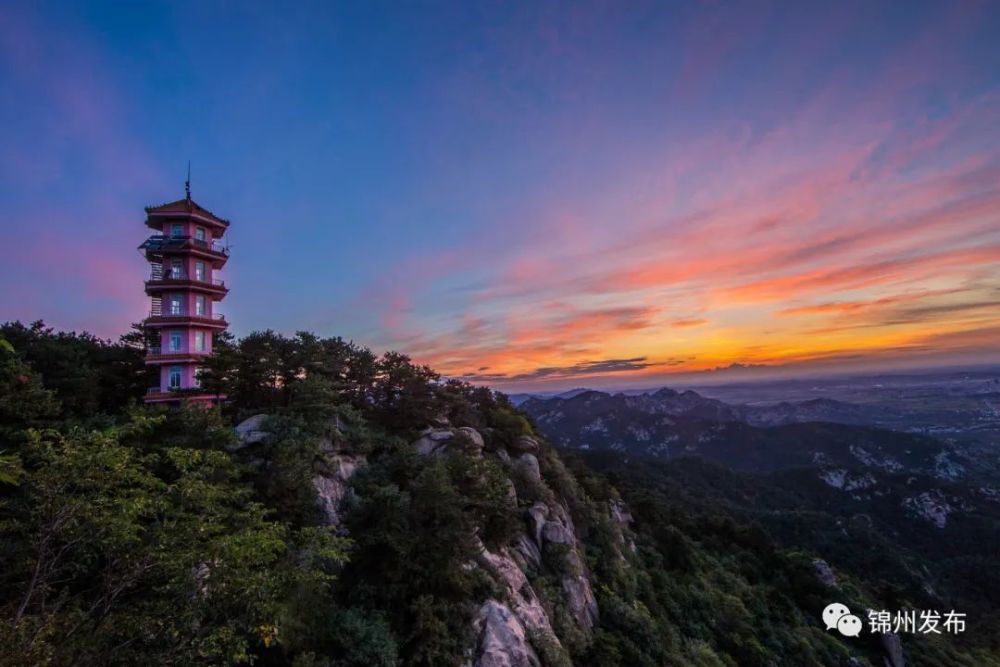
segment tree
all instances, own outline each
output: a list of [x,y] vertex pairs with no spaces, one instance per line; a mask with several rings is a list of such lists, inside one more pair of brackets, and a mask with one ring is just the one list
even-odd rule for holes
[[2,533],[7,567],[1,575],[0,642],[10,650],[0,664],[190,664],[195,662],[244,663],[261,647],[282,640],[278,622],[286,598],[305,581],[321,584],[344,558],[343,543],[325,531],[298,532],[267,518],[265,508],[253,500],[251,489],[239,481],[239,470],[224,450],[172,446],[153,451],[138,445],[169,417],[134,417],[122,426],[99,431],[72,430],[66,433],[32,431],[19,453],[26,473],[2,509]]
[[99,413],[112,414],[141,399],[149,382],[143,358],[143,349],[136,344],[134,336],[126,337],[125,342],[113,343],[88,334],[57,332],[39,320],[28,326],[16,322],[0,325],[0,335],[12,345],[20,359],[30,365],[39,376],[44,386],[52,391],[66,414],[78,418],[90,418]]

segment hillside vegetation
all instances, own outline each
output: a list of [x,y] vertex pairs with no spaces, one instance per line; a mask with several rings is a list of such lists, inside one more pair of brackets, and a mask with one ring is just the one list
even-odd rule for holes
[[[844,638],[823,629],[818,613],[831,601],[888,608],[913,599],[905,589],[893,597],[845,559],[833,587],[818,577],[814,560],[823,544],[796,548],[782,526],[735,507],[730,499],[685,489],[684,477],[657,469],[603,472],[579,459],[565,461],[503,395],[441,377],[397,352],[380,355],[340,339],[255,333],[239,341],[221,338],[203,385],[229,397],[223,409],[152,409],[138,402],[148,382],[142,362],[142,337],[133,333],[116,343],[14,323],[0,330],[0,665],[161,665],[428,666],[881,665],[888,654],[882,637]],[[958,640],[945,636],[904,644],[909,665],[998,665],[994,635],[971,632]],[[691,477],[698,484],[714,484],[708,472]]]

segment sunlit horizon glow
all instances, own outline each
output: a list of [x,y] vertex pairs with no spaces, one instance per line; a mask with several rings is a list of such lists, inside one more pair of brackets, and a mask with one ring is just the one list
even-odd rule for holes
[[431,13],[390,5],[332,9],[323,3],[286,11],[260,4],[231,15],[190,3],[84,10],[57,3],[0,7],[0,92],[15,104],[1,111],[8,140],[0,150],[2,246],[0,320],[23,319],[115,337],[144,315],[141,207],[179,197],[187,159],[194,163],[194,199],[233,222],[225,310],[237,335],[266,328],[342,336],[378,350],[398,349],[446,374],[511,390],[642,385],[708,376],[743,377],[1000,363],[1000,8],[995,2],[631,5],[580,3],[564,9],[452,4]]

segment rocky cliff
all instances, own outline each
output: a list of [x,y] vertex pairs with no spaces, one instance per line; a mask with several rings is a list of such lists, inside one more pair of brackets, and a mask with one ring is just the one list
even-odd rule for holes
[[[446,423],[425,429],[411,444],[413,452],[424,458],[449,455],[496,460],[507,473],[506,492],[510,503],[518,507],[524,526],[506,545],[489,549],[476,537],[478,555],[465,566],[483,572],[493,581],[495,594],[476,604],[468,633],[467,663],[468,667],[532,667],[571,664],[563,639],[569,635],[573,641],[588,641],[600,614],[580,535],[573,518],[574,501],[548,482],[547,478],[575,483],[557,456],[533,437],[525,434],[502,443],[470,427],[454,427]],[[320,439],[311,479],[322,524],[339,526],[350,504],[353,477],[368,464],[368,457],[337,437]],[[601,507],[603,518],[613,533],[621,564],[627,564],[627,555],[634,547],[628,530],[631,516],[626,504],[617,498]],[[258,414],[236,427],[241,448],[250,448],[268,439],[268,417]]]

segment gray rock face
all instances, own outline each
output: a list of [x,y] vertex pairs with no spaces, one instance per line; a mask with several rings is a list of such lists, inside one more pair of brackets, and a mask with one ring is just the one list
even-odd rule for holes
[[546,612],[524,573],[506,549],[494,554],[484,549],[480,552],[479,561],[505,588],[505,596],[518,620],[527,629],[538,634],[547,635],[556,646],[560,644],[553,631]]
[[518,437],[510,447],[511,450],[522,452],[526,452],[534,454],[539,451],[539,443],[531,436],[522,435]]
[[633,522],[633,518],[626,504],[622,500],[613,499],[608,501],[610,515],[612,520],[620,526],[626,527]]
[[[529,524],[532,528],[534,540],[540,554],[545,551],[546,545],[560,545],[566,547],[566,564],[568,572],[562,576],[561,582],[568,610],[579,627],[587,633],[592,629],[598,617],[598,606],[578,548],[578,541],[572,521],[568,513],[562,506],[550,507],[539,501],[528,510]],[[519,552],[524,553],[526,549],[515,547]]]
[[[534,667],[541,662],[528,637],[544,640],[547,652],[551,647],[565,654],[565,650],[555,633],[547,611],[547,605],[563,604],[574,625],[586,635],[590,634],[598,619],[598,607],[570,513],[564,505],[539,500],[526,510],[527,530],[509,546],[492,553],[483,547],[472,566],[484,569],[503,590],[498,600],[488,600],[479,610],[473,628],[476,640],[466,667]],[[538,456],[539,444],[533,437],[521,436],[512,444],[489,451],[508,467],[521,473],[544,487]],[[553,563],[546,564],[546,549],[555,551],[565,561],[558,571],[559,588],[546,592],[558,598],[542,602],[527,575],[545,574],[557,566]],[[456,443],[434,429],[428,429],[414,445],[421,453],[433,455]],[[623,531],[633,520],[627,506],[619,501],[611,501],[608,512],[617,529]],[[481,452],[482,437],[471,428],[463,439],[469,441],[474,451]],[[456,429],[456,434],[467,429]]]
[[894,633],[886,633],[881,636],[881,640],[886,653],[885,662],[887,667],[905,667],[905,663],[900,636]]
[[422,433],[420,438],[413,443],[418,454],[426,456],[442,453],[450,440],[454,439],[454,434],[451,430],[441,429],[427,429]]
[[549,507],[544,503],[539,501],[534,504],[527,511],[530,524],[532,528],[532,537],[539,548],[542,546],[542,530],[548,519],[549,513]]
[[549,521],[544,524],[541,532],[544,543],[550,543],[568,546],[570,547],[575,546],[576,541],[575,536],[568,527],[556,521]]
[[949,515],[955,512],[957,508],[950,503],[944,493],[938,489],[926,491],[916,496],[906,498],[901,505],[910,513],[933,524],[937,528],[942,529],[946,527]]
[[456,430],[456,433],[464,435],[470,442],[474,450],[475,451],[481,453],[485,446],[483,437],[476,429],[469,427],[461,427]]
[[838,584],[836,577],[831,567],[825,560],[819,559],[814,559],[812,562],[814,568],[818,579],[824,585],[831,588],[836,587]]
[[443,454],[449,447],[454,446],[459,442],[463,443],[474,456],[481,456],[485,445],[483,437],[476,429],[469,427],[461,427],[457,429],[439,428],[432,427],[424,430],[413,444],[418,454],[428,456]]
[[590,631],[598,620],[598,605],[588,578],[581,574],[575,576],[565,575],[562,580],[562,586],[566,597],[567,607],[579,628]]
[[235,427],[235,431],[238,443],[230,449],[234,451],[263,441],[269,435],[267,431],[263,430],[263,424],[268,419],[268,415],[264,414],[259,414],[248,418]]
[[541,482],[541,474],[538,460],[533,454],[527,453],[523,453],[519,456],[511,461],[515,468],[523,471],[527,477],[536,482]]
[[349,492],[349,481],[356,471],[367,462],[364,456],[355,456],[344,454],[329,456],[330,465],[327,470],[314,476],[312,482],[317,494],[317,502],[325,525],[339,525],[341,519],[340,514],[344,500]]
[[478,647],[473,663],[473,667],[540,667],[541,663],[536,653],[527,640],[527,634],[524,627],[512,611],[505,605],[495,600],[487,600],[480,608],[474,623],[474,628],[478,635]]
[[513,551],[512,556],[517,560],[519,565],[523,571],[540,569],[541,565],[541,554],[537,545],[528,535],[522,533],[513,547]]

